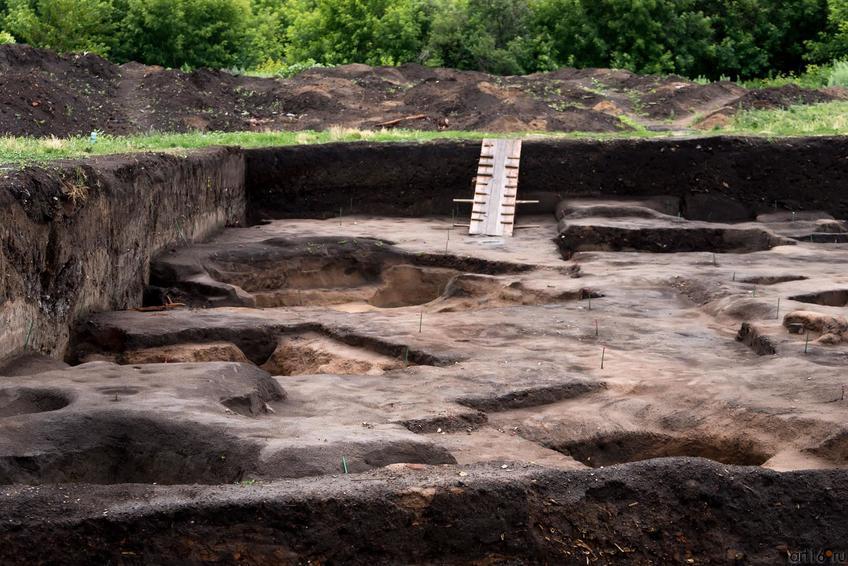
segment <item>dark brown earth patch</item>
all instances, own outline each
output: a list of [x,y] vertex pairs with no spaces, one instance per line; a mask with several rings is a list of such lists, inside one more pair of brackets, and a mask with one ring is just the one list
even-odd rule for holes
[[600,434],[589,439],[561,444],[553,448],[568,455],[589,466],[598,467],[656,458],[685,456],[705,458],[726,464],[743,465],[761,465],[772,456],[750,440],[724,439],[701,437],[675,437],[664,434],[640,431],[625,431],[605,434]]
[[606,387],[605,383],[575,380],[560,384],[512,391],[501,395],[469,397],[458,399],[460,404],[485,412],[493,412],[544,405],[567,399],[572,399],[600,391]]
[[739,282],[744,283],[760,285],[772,285],[787,282],[803,280],[807,280],[808,277],[800,275],[794,275],[789,274],[785,275],[766,275],[746,277],[738,279]]
[[848,305],[848,289],[837,289],[797,295],[789,297],[792,300],[805,303],[816,304],[825,306],[842,307]]
[[0,454],[0,484],[86,483],[101,484],[139,483],[176,484],[218,484],[239,481],[244,474],[255,468],[259,452],[259,446],[228,435],[223,429],[198,423],[158,420],[125,413],[101,413],[83,415],[69,415],[62,419],[45,421],[42,427],[52,440],[50,447],[33,446],[24,451],[17,449],[10,455]]
[[[398,479],[377,470],[352,483],[343,478],[313,478],[275,484],[264,493],[251,486],[223,486],[201,497],[191,486],[43,486],[36,490],[6,489],[7,520],[0,527],[0,561],[7,563],[152,563],[175,562],[332,563],[360,565],[417,564],[559,564],[611,563],[666,564],[697,562],[720,564],[783,564],[789,553],[812,547],[839,548],[847,538],[848,486],[844,471],[827,470],[781,473],[754,467],[731,467],[701,459],[674,458],[582,471],[505,470],[476,466],[462,468],[468,477],[458,479],[456,469],[435,467]],[[120,513],[103,513],[119,496],[135,502]],[[32,510],[62,509],[63,521],[46,521]],[[82,494],[90,505],[68,505]]]
[[630,228],[619,226],[585,225],[568,224],[560,232],[556,240],[564,259],[569,259],[576,253],[582,251],[635,251],[657,253],[697,252],[732,253],[744,253],[767,250],[775,246],[795,243],[759,229],[713,228],[684,228],[668,227]]
[[736,336],[736,340],[743,343],[754,351],[758,355],[774,355],[776,352],[776,344],[773,338],[767,335],[763,334],[761,329],[755,324],[748,322],[743,322]]
[[447,433],[472,431],[478,428],[487,422],[487,417],[485,413],[479,412],[464,412],[458,414],[421,419],[406,420],[401,423],[409,430],[416,433],[430,433],[443,432]]

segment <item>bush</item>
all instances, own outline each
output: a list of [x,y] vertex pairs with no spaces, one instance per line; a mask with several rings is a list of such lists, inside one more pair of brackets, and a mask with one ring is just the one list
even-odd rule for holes
[[436,6],[428,46],[427,64],[485,71],[498,74],[518,74],[555,68],[550,39],[544,32],[536,36],[531,31],[532,12],[529,4],[524,0],[441,0]]
[[375,65],[389,65],[398,64],[416,59],[421,51],[424,39],[427,3],[421,0],[289,0],[286,7],[289,22],[286,55],[289,63],[313,60],[324,64],[335,65],[359,62]]
[[742,79],[762,76],[776,72],[800,72],[803,67],[804,43],[813,38],[825,24],[827,11],[824,0],[782,0],[778,3],[771,0],[697,0],[696,7],[710,16],[713,30],[714,57],[704,62],[712,66],[712,74],[723,73]]
[[11,44],[15,43],[15,39],[12,35],[7,32],[3,31],[0,31],[0,45],[7,44]]
[[290,78],[306,70],[313,68],[322,68],[326,66],[313,60],[308,60],[292,64],[288,64],[280,60],[269,59],[246,73],[252,76]]
[[747,88],[770,88],[786,86],[790,84],[805,88],[809,88],[813,89],[827,86],[832,70],[832,65],[823,65],[809,64],[804,72],[795,74],[794,72],[773,74],[767,77],[743,81],[741,84]]
[[88,51],[104,55],[108,54],[114,38],[113,6],[111,0],[8,0],[8,13],[5,18],[5,29],[18,39],[32,45],[60,52]]
[[806,58],[811,61],[822,62],[848,57],[848,0],[827,0],[828,9],[826,25],[815,40],[806,41],[807,53]]
[[828,86],[848,87],[848,61],[838,61],[833,64],[832,69],[828,78]]
[[202,67],[223,68],[251,62],[247,48],[251,43],[247,27],[252,18],[249,0],[127,0],[125,16],[121,22],[119,57],[123,60],[134,60],[176,68],[186,66],[193,68]]
[[245,63],[254,65],[264,63],[270,60],[280,60],[284,58],[287,41],[287,30],[289,23],[285,9],[285,4],[279,0],[251,0],[251,20],[248,25],[249,31],[248,35],[249,44],[246,48],[247,57]]
[[675,72],[693,75],[709,73],[710,69],[700,63],[710,58],[712,49],[710,19],[694,7],[694,0],[537,0],[534,15],[537,29],[544,30],[553,41],[553,51],[556,61],[575,66],[613,67],[627,69],[637,72],[660,73]]

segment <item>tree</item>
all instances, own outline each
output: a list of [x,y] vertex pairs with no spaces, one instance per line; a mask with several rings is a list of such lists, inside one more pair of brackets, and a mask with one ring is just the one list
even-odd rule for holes
[[818,62],[826,62],[834,60],[845,60],[848,56],[848,0],[827,0],[827,22],[824,30],[820,32],[817,38],[808,40],[806,44],[808,51],[805,56],[807,60]]
[[816,33],[824,27],[826,16],[826,0],[783,0],[777,3],[770,0],[698,0],[697,7],[711,16],[715,37],[715,60],[711,61],[713,69],[702,72],[708,76],[720,74],[742,78],[748,78],[766,75],[774,71],[783,72],[801,70],[805,43],[814,38]]
[[248,41],[246,63],[250,65],[262,64],[271,61],[281,62],[284,58],[287,41],[287,30],[289,23],[284,4],[281,0],[252,0],[251,5],[252,16],[248,26]]
[[434,15],[428,46],[429,55],[428,64],[478,70],[502,74],[516,74],[539,70],[548,70],[554,66],[550,53],[551,46],[548,35],[532,36],[530,27],[531,15],[530,5],[524,0],[441,0]]
[[574,66],[615,67],[643,73],[663,73],[674,72],[690,74],[712,57],[710,18],[694,8],[694,0],[537,0],[534,12],[536,28],[545,30],[553,42],[553,50],[557,61]]
[[309,59],[325,64],[367,63],[392,65],[414,60],[418,57],[423,44],[428,16],[428,4],[421,0],[290,0],[286,8],[289,18],[287,57],[291,64]]
[[114,25],[112,20],[113,8],[111,0],[36,0],[32,2],[28,0],[8,0],[8,13],[4,19],[5,29],[19,40],[34,46],[50,49],[59,52],[86,51],[107,55],[113,42]]
[[121,22],[119,57],[124,60],[137,60],[145,63],[176,67],[180,66],[223,68],[244,63],[249,57],[247,50],[250,43],[246,28],[252,17],[249,0],[128,0],[125,16]]

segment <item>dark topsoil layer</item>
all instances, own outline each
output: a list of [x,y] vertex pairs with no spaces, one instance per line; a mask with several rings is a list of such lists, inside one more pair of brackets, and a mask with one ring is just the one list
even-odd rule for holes
[[[523,143],[519,185],[523,198],[540,199],[540,204],[521,208],[520,213],[550,214],[561,199],[569,197],[649,197],[660,195],[678,197],[681,217],[714,222],[753,221],[758,214],[776,211],[823,210],[839,218],[848,218],[848,198],[842,180],[848,173],[848,143],[844,137],[791,138],[775,140],[735,137],[713,137],[706,139],[623,140],[599,141],[575,140],[528,140]],[[479,142],[446,141],[433,143],[331,144],[245,150],[245,183],[248,196],[248,215],[255,221],[267,218],[332,217],[342,213],[406,216],[450,215],[456,208],[451,199],[472,197],[470,181],[476,170]]]
[[201,563],[290,564],[688,564],[781,564],[804,551],[844,550],[848,534],[848,485],[844,471],[778,473],[753,467],[727,466],[700,459],[676,458],[655,460],[604,469],[568,472],[530,468],[473,466],[461,477],[456,467],[398,471],[381,470],[362,475],[318,478],[249,486],[97,486],[75,485],[4,488],[0,493],[6,507],[0,531],[0,561],[7,563],[197,564]]
[[792,86],[748,91],[731,82],[700,85],[675,76],[640,76],[621,70],[563,68],[555,72],[517,77],[499,77],[482,73],[428,68],[413,64],[374,68],[362,64],[310,70],[288,80],[247,77],[203,69],[190,73],[131,63],[119,67],[95,55],[60,55],[23,45],[0,45],[0,134],[46,136],[86,135],[93,130],[116,134],[156,131],[217,131],[325,129],[333,125],[363,128],[379,127],[383,122],[418,116],[396,125],[418,129],[445,129],[501,131],[539,130],[611,132],[630,129],[617,115],[626,114],[637,120],[664,128],[689,126],[696,115],[734,112],[740,108],[772,108],[826,101],[843,96],[839,89],[807,90]]

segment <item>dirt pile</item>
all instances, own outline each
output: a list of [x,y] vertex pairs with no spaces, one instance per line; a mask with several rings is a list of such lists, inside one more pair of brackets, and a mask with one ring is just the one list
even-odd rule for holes
[[564,68],[554,72],[515,77],[505,77],[409,64],[398,67],[372,67],[358,64],[306,71],[290,79],[257,78],[204,69],[188,73],[133,63],[117,66],[94,55],[60,55],[23,45],[0,45],[0,134],[46,136],[86,135],[93,130],[114,134],[160,131],[322,130],[335,125],[360,128],[403,127],[428,130],[443,129],[501,131],[571,131],[616,132],[630,129],[627,117],[652,129],[690,128],[694,119],[719,112],[729,115],[741,108],[772,108],[821,102],[843,97],[841,90],[813,90],[787,87],[749,91],[733,83],[698,84],[678,77],[641,76],[622,70]]

